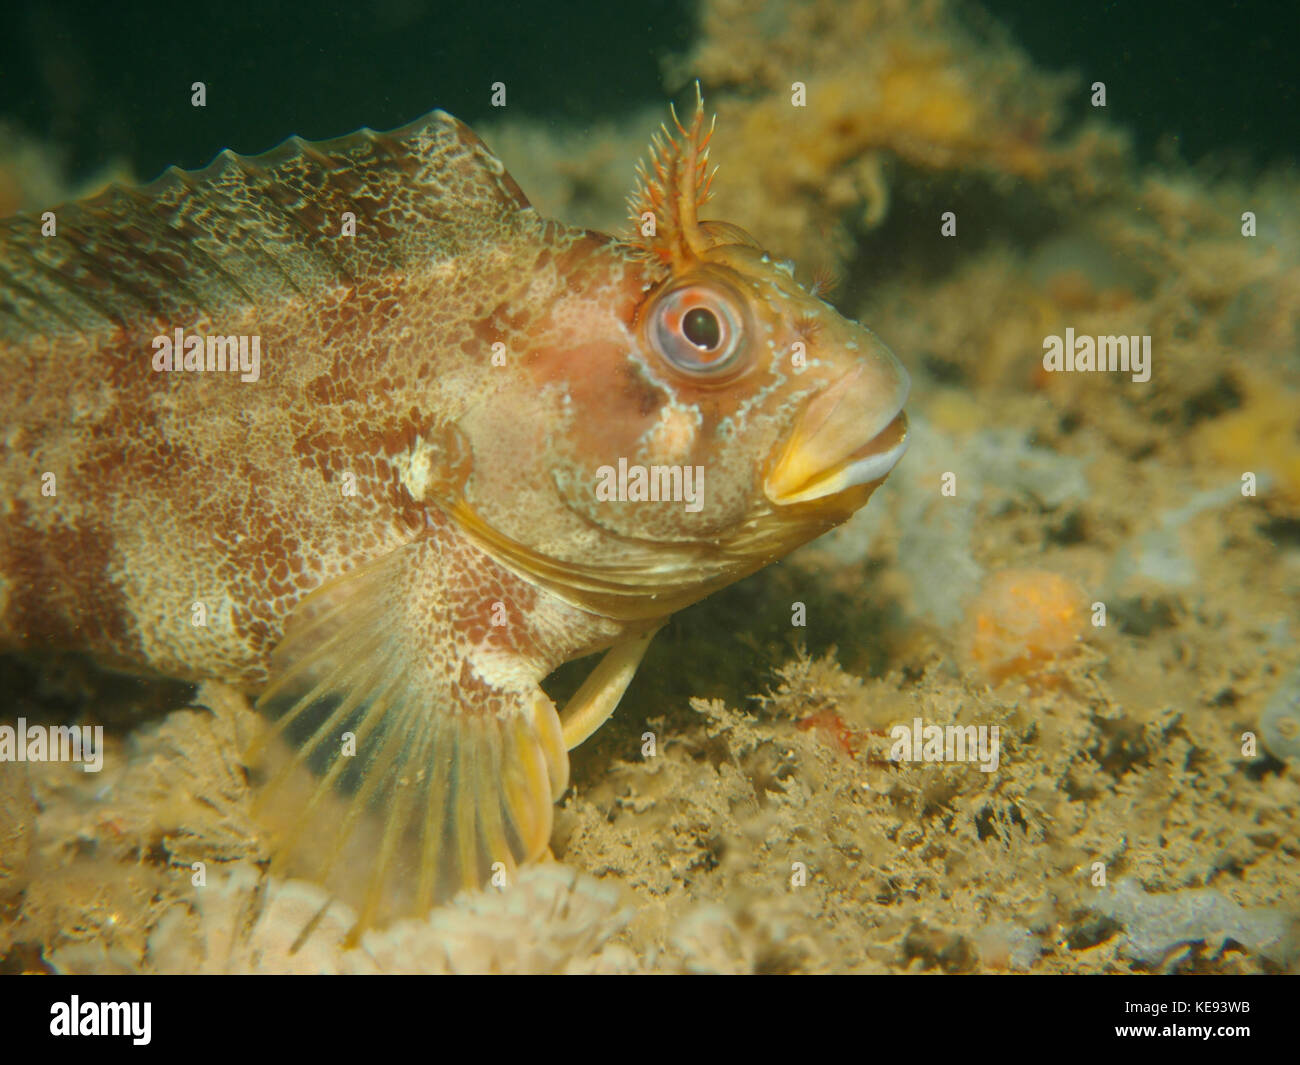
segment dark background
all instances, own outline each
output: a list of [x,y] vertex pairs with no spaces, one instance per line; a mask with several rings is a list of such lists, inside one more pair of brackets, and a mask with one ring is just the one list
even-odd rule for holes
[[[151,178],[170,164],[198,168],[224,147],[257,154],[295,132],[311,139],[340,135],[357,127],[392,128],[440,106],[473,124],[487,113],[490,82],[506,81],[512,109],[577,121],[625,113],[630,105],[663,101],[660,57],[686,51],[695,28],[691,0],[571,0],[549,4],[487,0],[378,0],[322,5],[271,0],[256,5],[145,1],[114,4],[43,0],[7,10],[0,36],[0,116],[65,149],[74,174],[81,177],[115,156],[127,158],[140,178]],[[1087,80],[1107,81],[1111,117],[1133,131],[1144,159],[1171,147],[1189,161],[1218,156],[1256,167],[1296,156],[1298,101],[1294,49],[1300,38],[1300,3],[1178,3],[1171,0],[1065,3],[1056,0],[990,0],[984,7],[1047,69],[1075,69]],[[189,107],[189,85],[199,79],[209,86],[207,110]]]

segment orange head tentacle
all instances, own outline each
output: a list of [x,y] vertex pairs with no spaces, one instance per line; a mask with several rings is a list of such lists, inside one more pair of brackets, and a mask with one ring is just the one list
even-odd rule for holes
[[[628,200],[634,231],[632,243],[659,262],[680,269],[697,259],[713,242],[699,220],[698,207],[708,201],[713,174],[708,167],[708,149],[716,123],[716,117],[705,127],[702,94],[697,80],[695,114],[688,127],[683,125],[672,106],[670,112],[676,135],[665,125],[652,137],[648,167],[644,161],[637,168],[638,183],[636,191]],[[653,217],[653,225],[647,225],[645,218],[647,211]]]

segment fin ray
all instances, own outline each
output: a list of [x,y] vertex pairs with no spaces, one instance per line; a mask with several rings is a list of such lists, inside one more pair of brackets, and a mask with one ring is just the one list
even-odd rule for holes
[[[554,801],[568,784],[568,762],[562,727],[554,705],[537,687],[497,688],[473,671],[472,654],[450,672],[422,641],[456,639],[455,618],[435,617],[449,628],[411,635],[411,620],[429,592],[429,582],[438,580],[436,548],[417,542],[332,582],[301,603],[272,659],[276,674],[257,708],[272,719],[269,738],[254,746],[251,762],[259,789],[254,814],[268,828],[273,870],[316,881],[360,912],[353,939],[365,927],[397,917],[421,913],[463,889],[482,887],[499,861],[510,876],[519,866],[540,856],[549,842]],[[343,745],[343,732],[350,732],[355,751]]]

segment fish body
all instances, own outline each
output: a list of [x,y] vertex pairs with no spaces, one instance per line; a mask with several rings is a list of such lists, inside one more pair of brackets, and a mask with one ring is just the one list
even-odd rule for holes
[[[569,750],[612,712],[654,632],[672,612],[757,569],[850,516],[882,480],[905,448],[907,374],[877,338],[808,293],[737,228],[697,218],[707,194],[707,138],[701,105],[692,124],[657,139],[633,202],[634,235],[621,240],[542,219],[481,140],[441,111],[399,130],[310,144],[295,139],[259,158],[224,153],[204,172],[170,171],[154,183],[0,224],[0,355],[10,386],[4,405],[5,510],[0,528],[0,642],[82,649],[117,667],[195,680],[213,678],[246,689],[273,724],[248,754],[274,858],[286,871],[318,880],[360,907],[359,927],[427,907],[540,855],[549,840],[552,805],[567,786]],[[608,652],[561,716],[538,683],[565,660]]]

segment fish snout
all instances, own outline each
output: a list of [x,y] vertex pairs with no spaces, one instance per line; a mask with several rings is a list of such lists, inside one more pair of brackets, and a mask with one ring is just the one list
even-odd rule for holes
[[869,333],[872,350],[848,371],[808,402],[764,479],[764,493],[773,504],[784,506],[835,495],[851,487],[881,482],[901,458],[907,447],[907,419],[903,410],[910,388],[909,376],[892,352]]

